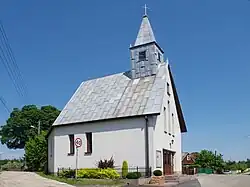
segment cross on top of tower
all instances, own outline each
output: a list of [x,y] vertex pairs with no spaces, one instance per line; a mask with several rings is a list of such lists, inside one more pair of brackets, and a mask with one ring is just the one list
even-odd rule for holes
[[147,16],[147,9],[149,9],[149,7],[147,7],[146,3],[143,8],[144,8],[144,15]]

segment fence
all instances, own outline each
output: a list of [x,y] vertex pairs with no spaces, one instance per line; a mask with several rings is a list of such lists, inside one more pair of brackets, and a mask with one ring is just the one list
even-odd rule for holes
[[183,166],[182,169],[182,174],[190,175],[194,175],[197,174],[198,170],[198,168],[193,167]]
[[198,173],[201,174],[201,173],[208,174],[212,174],[213,173],[213,169],[207,168],[198,168]]
[[[150,177],[151,177],[152,173],[152,170],[150,166],[150,168],[142,167],[129,167],[128,170],[128,172],[134,172],[141,173],[141,176],[145,178]],[[116,167],[114,168],[120,175],[121,177],[122,175],[122,168],[120,167]]]
[[[142,167],[129,167],[128,170],[128,172],[136,172],[141,174],[141,177],[146,178],[151,177],[152,173],[152,170],[150,166],[150,168]],[[70,176],[68,177],[71,178],[75,177],[75,169],[73,168],[58,168],[57,172],[57,176],[59,176],[61,172],[66,171],[71,171],[69,172],[68,172]],[[120,174],[118,175],[122,176],[122,168],[120,167],[115,167],[114,170],[115,170]],[[92,168],[95,169],[97,168]]]

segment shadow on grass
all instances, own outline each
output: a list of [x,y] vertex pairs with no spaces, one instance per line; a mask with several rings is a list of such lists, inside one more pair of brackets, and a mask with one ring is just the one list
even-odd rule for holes
[[41,172],[37,172],[37,174],[45,178],[47,178],[53,180],[54,180],[65,183],[79,187],[83,186],[100,185],[117,186],[122,186],[124,185],[124,181],[120,180],[101,179],[72,179],[64,178],[53,175],[47,175]]

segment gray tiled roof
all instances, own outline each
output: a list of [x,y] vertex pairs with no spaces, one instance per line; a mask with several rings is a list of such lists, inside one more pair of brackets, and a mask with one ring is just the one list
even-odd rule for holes
[[152,42],[155,42],[156,41],[155,38],[150,22],[147,16],[144,16],[138,33],[134,46],[136,46]]
[[153,76],[149,76],[144,78],[132,79],[124,73],[120,73],[104,77],[86,81],[81,84],[64,108],[52,126],[58,125],[92,121],[123,117],[151,114],[160,113],[161,109],[165,86],[166,65],[165,63],[160,65],[157,75]]

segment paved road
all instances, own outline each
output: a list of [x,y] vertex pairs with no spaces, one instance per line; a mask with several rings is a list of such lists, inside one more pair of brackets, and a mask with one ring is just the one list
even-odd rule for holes
[[249,187],[250,185],[250,175],[202,175],[204,176],[199,176],[198,179],[201,185],[201,187]]
[[201,187],[201,186],[198,180],[190,180],[192,181],[185,182],[178,185],[176,186],[179,187]]
[[10,172],[2,172],[0,175],[0,187],[73,187],[73,186],[66,184],[62,183],[52,180],[44,178],[34,173],[28,172],[12,172],[8,171]]

